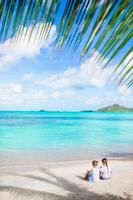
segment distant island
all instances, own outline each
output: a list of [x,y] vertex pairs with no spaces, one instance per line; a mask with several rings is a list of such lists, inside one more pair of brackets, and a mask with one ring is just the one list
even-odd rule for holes
[[96,111],[101,112],[133,112],[133,108],[127,108],[129,107],[122,106],[118,104],[114,104],[103,108],[101,108]]
[[96,111],[90,110],[83,110],[80,112],[94,112]]
[[[133,108],[126,107],[118,104],[112,104],[114,105],[110,105],[106,107],[101,108],[97,110],[82,110],[79,112],[133,112]],[[51,111],[43,110],[39,110],[39,112],[70,112],[68,111]]]
[[39,112],[47,112],[44,110],[39,110]]
[[101,108],[95,111],[89,110],[84,110],[80,112],[133,112],[133,108],[129,108],[118,104],[114,104],[103,108]]

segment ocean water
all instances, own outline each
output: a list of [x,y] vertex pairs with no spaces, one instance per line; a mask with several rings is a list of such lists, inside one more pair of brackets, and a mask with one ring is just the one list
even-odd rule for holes
[[110,151],[114,149],[118,149],[120,151],[124,151],[133,152],[133,113],[114,113],[72,112],[35,112],[4,111],[0,111],[0,151],[25,151],[29,150],[62,149],[74,149],[91,148],[94,152],[96,148],[97,149],[105,149],[105,151]]

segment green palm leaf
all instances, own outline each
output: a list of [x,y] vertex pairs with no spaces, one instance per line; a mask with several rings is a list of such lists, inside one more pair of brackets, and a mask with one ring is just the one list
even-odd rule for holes
[[[0,44],[8,38],[12,37],[11,43],[17,44],[28,38],[28,42],[30,43],[36,26],[38,23],[36,34],[34,41],[34,45],[43,46],[47,41],[52,27],[56,20],[59,19],[57,27],[57,33],[54,45],[59,48],[66,47],[72,48],[74,51],[80,49],[81,55],[78,57],[92,57],[97,50],[99,53],[95,60],[94,65],[91,70],[96,71],[95,63],[102,64],[103,68],[108,67],[110,63],[115,60],[121,60],[116,62],[116,67],[113,73],[120,84],[123,84],[125,80],[130,87],[132,84],[132,74],[133,69],[130,62],[123,65],[129,55],[132,51],[133,25],[133,0],[75,0],[12,0],[0,0]],[[116,59],[118,55],[121,55],[121,59]],[[123,54],[124,49],[126,49],[127,54]],[[62,9],[60,14],[58,11]],[[62,15],[58,18],[58,14]]]
[[[114,34],[115,31],[117,30],[119,30],[119,32],[117,31],[116,35],[118,35],[125,27],[126,26],[129,19],[127,18],[131,18],[131,15],[133,11],[132,7],[129,7],[128,11],[126,8],[129,4],[129,1],[123,1],[121,6],[117,8],[115,12],[112,16],[104,30],[99,39],[94,47],[94,49],[93,53],[98,49],[100,45],[104,42],[110,33],[110,31],[114,29],[115,26],[115,29],[110,36],[106,42],[108,45],[109,39],[110,41],[112,37],[115,37]],[[122,17],[121,20],[121,22],[116,25],[116,21],[120,20],[120,17]],[[105,48],[106,44],[104,47]],[[102,49],[103,51],[103,48]]]
[[120,79],[119,83],[120,85],[126,76],[127,78],[127,75],[133,71],[133,66],[132,66],[128,68],[124,73]]

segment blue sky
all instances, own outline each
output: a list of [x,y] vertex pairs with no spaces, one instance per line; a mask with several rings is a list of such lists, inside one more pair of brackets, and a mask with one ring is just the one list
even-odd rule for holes
[[[115,103],[131,107],[133,107],[133,93],[131,88],[129,88],[125,85],[118,87],[114,82],[108,81],[108,77],[114,68],[117,62],[121,58],[117,57],[103,73],[99,76],[99,72],[102,66],[98,66],[99,71],[95,74],[93,74],[92,69],[95,57],[100,55],[98,51],[90,58],[86,56],[84,60],[79,61],[79,52],[73,52],[69,49],[66,49],[61,52],[57,52],[52,45],[56,34],[57,29],[56,25],[53,25],[46,45],[36,46],[33,43],[38,24],[37,24],[34,30],[32,39],[29,44],[26,38],[24,42],[18,40],[17,44],[11,44],[9,39],[0,44],[0,110],[38,110],[42,109],[49,110],[63,110],[67,111],[69,110],[76,111],[86,109],[95,109]],[[29,33],[31,27],[29,27]]]

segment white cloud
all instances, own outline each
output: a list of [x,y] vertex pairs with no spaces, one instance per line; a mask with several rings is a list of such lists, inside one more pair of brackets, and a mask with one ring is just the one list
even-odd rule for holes
[[118,104],[130,107],[132,107],[133,98],[132,93],[130,93],[127,95],[120,94],[119,91],[115,91],[109,92],[108,91],[104,92],[101,91],[101,93],[97,95],[90,94],[88,95],[87,96],[85,100],[85,106],[86,104],[85,108],[92,109],[97,109],[101,107],[107,106],[113,104]]
[[41,90],[30,90],[25,88],[25,90],[20,84],[10,83],[6,84],[8,85],[1,85],[0,88],[0,105],[7,105],[16,106],[16,104],[20,105],[20,107],[27,106],[29,106],[33,104],[38,104],[42,102],[45,102],[49,97],[47,93]]
[[125,85],[122,85],[118,87],[118,91],[120,95],[125,96],[129,96],[131,93],[131,89],[129,88]]
[[27,88],[19,84],[13,83],[8,83],[8,84],[0,86],[0,101],[1,109],[3,109],[3,107],[7,105],[7,107],[11,109],[15,108],[22,109],[41,109],[41,107],[45,106],[45,109],[52,110],[50,109],[57,110],[70,110],[95,109],[115,103],[132,107],[133,98],[132,93],[132,92],[127,95],[119,94],[121,93],[117,90],[105,90],[105,88],[91,88],[80,91],[73,88],[66,89],[50,90],[39,88]]
[[[56,31],[56,27],[57,26],[53,25],[49,34],[49,36],[46,43],[45,44],[43,43],[38,44],[40,34],[41,34],[42,27],[45,25],[41,23],[38,23],[33,30],[31,39],[29,40],[32,27],[30,26],[27,30],[26,26],[23,30],[23,34],[22,32],[21,39],[20,37],[15,41],[15,37],[19,36],[18,35],[19,29],[18,31],[14,37],[14,38],[11,39],[11,38],[4,42],[5,43],[0,44],[0,61],[1,59],[0,66],[0,70],[2,70],[10,66],[15,63],[19,62],[22,58],[30,58],[35,56],[39,54],[41,49],[44,48],[48,48],[51,43],[52,43],[55,36]],[[22,27],[18,28],[21,29],[22,29]],[[13,42],[14,40],[15,42]]]
[[48,99],[49,98],[47,94],[43,91],[39,90],[41,91],[33,91],[29,93],[29,98],[39,100],[40,99],[41,100]]
[[[96,52],[93,57],[90,58],[85,62],[81,64],[79,69],[75,67],[70,67],[65,71],[59,74],[55,74],[49,77],[35,82],[38,84],[42,85],[55,89],[60,89],[64,88],[75,87],[79,88],[91,86],[100,87],[104,86],[106,84],[108,76],[110,75],[112,71],[112,67],[110,68],[108,68],[101,72],[102,66],[103,65],[99,65],[98,67],[98,63],[95,62],[95,59],[99,54]],[[95,73],[93,71],[93,64],[96,68],[97,66],[97,69]]]
[[[114,77],[119,84],[120,82],[122,86],[122,84],[126,85],[126,81],[125,80],[127,79],[123,79],[123,77],[124,77],[126,72],[130,69],[130,72],[128,73],[132,74],[132,69],[131,71],[133,64],[133,52],[131,52],[124,61],[122,65],[121,63],[121,65],[117,70],[117,72],[115,72],[113,77]],[[130,79],[129,77],[128,82],[131,80],[132,80],[132,76],[130,76]],[[129,76],[128,74],[127,78]],[[123,80],[120,79],[122,78]]]
[[94,107],[99,107],[102,103],[102,99],[98,97],[100,96],[93,95],[91,97],[90,95],[87,99],[86,101],[85,99],[85,105],[86,105],[91,108],[91,107],[96,106]]
[[8,94],[9,95],[13,93],[14,94],[24,93],[23,92],[23,87],[19,84],[11,83],[6,84],[8,85],[4,85],[0,86],[0,94],[5,95],[3,94],[7,95]]
[[33,72],[29,72],[31,73],[24,74],[23,77],[24,80],[32,80],[33,76]]
[[11,93],[22,93],[23,91],[23,89],[21,85],[12,83],[9,83],[8,88]]
[[3,105],[11,104],[11,105],[15,104],[20,103],[21,98],[24,92],[24,91],[23,87],[19,84],[11,83],[9,83],[5,85],[1,85],[0,88],[0,104]]
[[52,98],[57,99],[61,97],[61,94],[57,91],[55,92],[51,95]]
[[53,93],[52,93],[51,97],[54,99],[64,99],[68,97],[72,97],[75,96],[75,92],[71,90],[65,90],[61,91],[56,91]]

